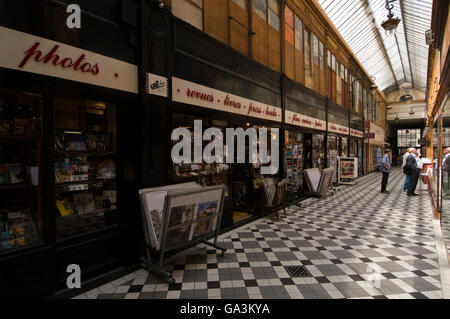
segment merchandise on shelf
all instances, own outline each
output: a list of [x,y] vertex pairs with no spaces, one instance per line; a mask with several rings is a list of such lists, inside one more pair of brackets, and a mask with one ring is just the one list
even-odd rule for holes
[[0,211],[0,250],[21,247],[32,244],[38,240],[38,234],[33,220],[32,220],[29,208],[17,208],[15,209],[11,209]]

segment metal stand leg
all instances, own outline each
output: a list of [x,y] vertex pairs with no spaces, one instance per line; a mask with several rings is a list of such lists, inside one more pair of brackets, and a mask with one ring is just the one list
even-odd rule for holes
[[222,251],[221,254],[222,258],[223,257],[225,252],[226,252],[227,249],[216,245],[209,242],[205,240],[202,240],[202,244],[203,243],[209,246],[213,247]]
[[153,274],[160,279],[167,281],[169,285],[174,284],[176,282],[171,273],[168,272],[159,267],[153,265],[151,261],[151,255],[150,250],[148,246],[146,246],[146,255],[147,259],[145,265],[146,269],[150,272],[149,273]]

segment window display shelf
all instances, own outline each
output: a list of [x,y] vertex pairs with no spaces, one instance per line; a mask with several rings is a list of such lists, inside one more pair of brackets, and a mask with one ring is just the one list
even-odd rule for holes
[[37,136],[33,136],[15,135],[0,135],[0,140],[26,140],[33,141],[38,140],[41,138]]
[[57,150],[56,152],[55,150],[55,155],[59,156],[74,155],[85,155],[89,157],[99,157],[114,156],[117,154],[114,152],[97,152],[77,151],[65,151]]
[[29,184],[6,184],[4,185],[0,185],[0,191],[14,190],[29,189],[33,189],[37,190],[38,186]]

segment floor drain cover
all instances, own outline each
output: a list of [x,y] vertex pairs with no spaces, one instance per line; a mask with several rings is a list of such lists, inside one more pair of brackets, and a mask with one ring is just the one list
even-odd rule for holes
[[303,266],[285,266],[285,268],[288,273],[291,277],[312,277],[312,276],[307,269]]

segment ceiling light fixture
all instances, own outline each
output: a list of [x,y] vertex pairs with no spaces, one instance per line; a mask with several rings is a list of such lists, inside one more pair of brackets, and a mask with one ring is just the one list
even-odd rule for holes
[[387,36],[391,36],[391,35],[395,34],[396,29],[401,20],[402,19],[396,18],[395,19],[393,13],[392,15],[392,10],[395,6],[391,3],[397,1],[395,0],[386,0],[385,8],[389,11],[387,12],[389,12],[387,16],[388,18],[387,20],[383,21],[381,25],[385,31]]

